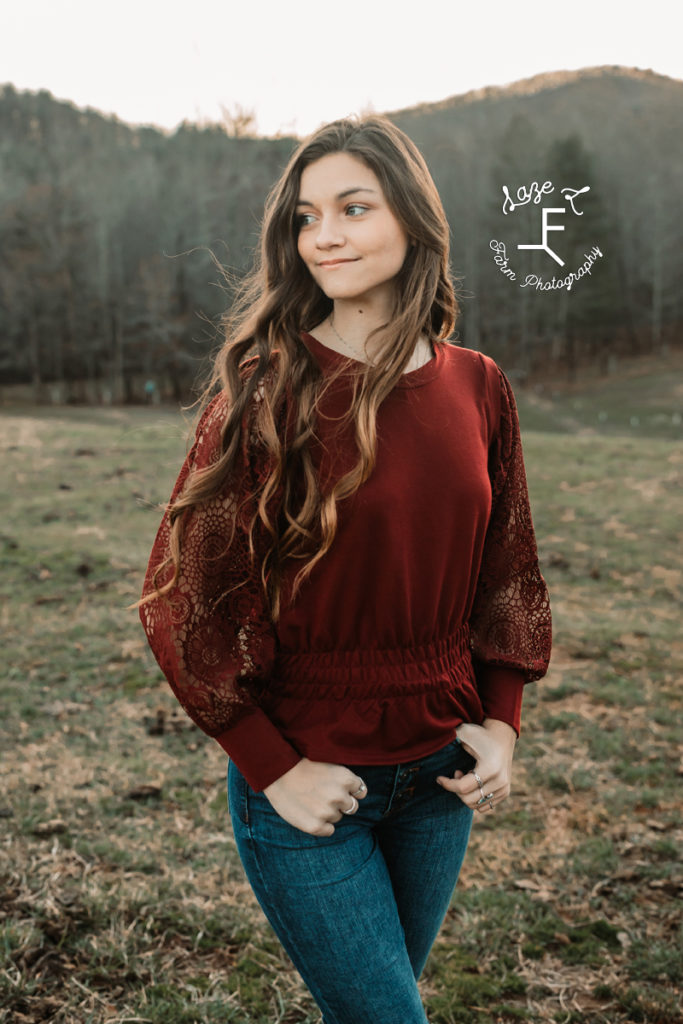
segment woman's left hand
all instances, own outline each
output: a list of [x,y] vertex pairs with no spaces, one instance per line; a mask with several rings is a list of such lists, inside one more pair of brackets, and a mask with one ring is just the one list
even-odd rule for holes
[[516,739],[516,732],[509,724],[493,719],[485,719],[483,725],[464,723],[458,727],[456,734],[464,749],[475,758],[476,764],[467,774],[458,770],[452,778],[440,777],[436,780],[442,787],[458,795],[467,806],[482,812],[491,811],[510,795],[512,761]]

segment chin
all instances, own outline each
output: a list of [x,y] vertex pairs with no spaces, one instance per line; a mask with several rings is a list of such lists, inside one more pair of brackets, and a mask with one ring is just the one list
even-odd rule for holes
[[320,288],[330,299],[336,299],[355,300],[372,293],[375,289],[374,286],[366,287],[362,284],[359,288],[359,282],[354,283],[328,280],[324,282],[318,282]]
[[350,301],[359,298],[362,293],[351,290],[346,290],[342,288],[321,288],[321,290],[326,297],[332,301],[339,300],[346,300]]

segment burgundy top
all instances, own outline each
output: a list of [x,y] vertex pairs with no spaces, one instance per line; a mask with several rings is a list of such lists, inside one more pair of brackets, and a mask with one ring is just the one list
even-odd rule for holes
[[[295,602],[285,599],[297,564],[285,579],[283,609],[276,627],[269,620],[256,569],[249,564],[247,530],[252,508],[243,500],[264,470],[252,460],[253,446],[245,439],[242,474],[218,497],[187,516],[179,578],[169,598],[141,606],[141,618],[155,656],[187,713],[222,745],[255,789],[265,788],[303,757],[345,764],[391,764],[423,757],[450,742],[458,724],[496,718],[519,730],[522,685],[545,674],[550,654],[551,624],[547,589],[539,570],[514,399],[507,379],[492,360],[474,351],[438,343],[432,361],[405,376],[382,403],[377,414],[377,461],[373,473],[353,497],[338,503],[338,530],[332,547],[307,578]],[[320,480],[336,479],[356,461],[352,430],[340,431],[339,420],[351,400],[351,371],[336,377],[321,401],[314,459]],[[216,459],[227,404],[221,395],[206,410],[171,497],[178,496],[190,471]],[[325,375],[349,362],[308,335],[301,336]],[[164,516],[150,559],[144,593],[152,592],[151,574],[168,552],[168,519]],[[228,552],[224,543],[235,529]]]

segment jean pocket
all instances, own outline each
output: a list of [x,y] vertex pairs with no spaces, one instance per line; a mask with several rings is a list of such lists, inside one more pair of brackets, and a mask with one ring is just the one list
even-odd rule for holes
[[464,773],[469,772],[476,764],[475,758],[466,751],[460,740],[457,737],[439,752],[442,758],[447,759],[448,763],[446,774],[451,775],[459,770]]
[[247,827],[249,823],[249,787],[247,781],[234,763],[229,761],[228,772],[228,800],[230,816],[237,819]]
[[459,741],[453,752],[455,763],[454,771],[458,770],[464,773],[470,772],[476,766],[476,759],[469,753],[465,749]]

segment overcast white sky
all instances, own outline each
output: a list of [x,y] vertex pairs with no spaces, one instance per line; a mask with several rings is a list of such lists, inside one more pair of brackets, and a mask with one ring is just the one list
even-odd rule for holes
[[48,89],[56,97],[118,115],[124,121],[174,127],[183,119],[221,121],[221,108],[254,110],[261,133],[309,132],[326,120],[370,108],[380,112],[444,98],[488,85],[502,85],[542,72],[611,64],[648,69],[683,80],[683,49],[680,44],[680,8],[673,0],[629,4],[619,0],[545,0],[470,0],[467,4],[449,0],[227,0],[119,0],[105,4],[92,0],[16,0],[0,14],[0,83],[11,82],[19,89]]

